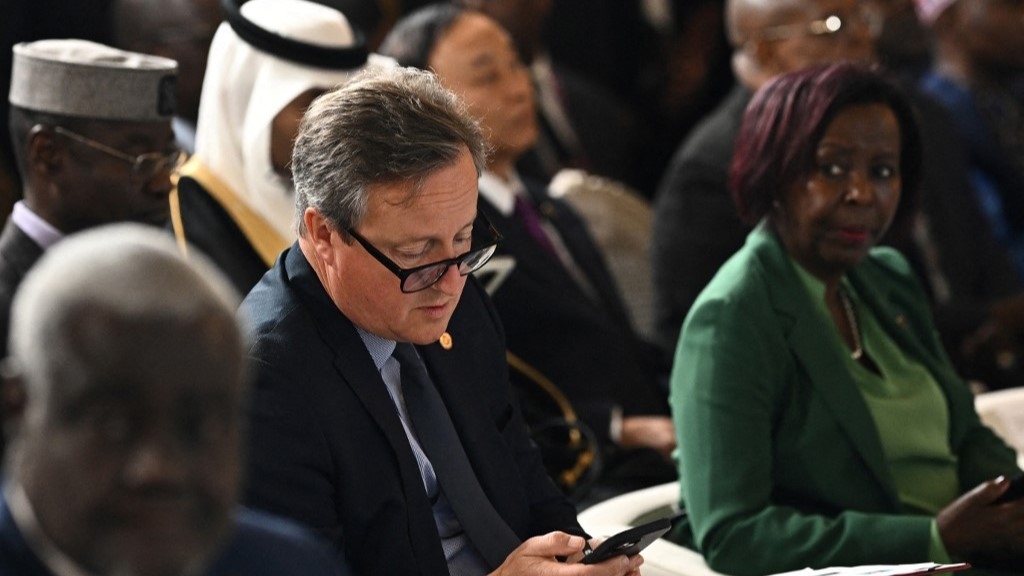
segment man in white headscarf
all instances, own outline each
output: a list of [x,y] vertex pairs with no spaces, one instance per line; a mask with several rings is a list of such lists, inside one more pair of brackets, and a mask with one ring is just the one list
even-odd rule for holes
[[246,294],[282,251],[295,240],[293,187],[289,167],[292,143],[304,109],[318,96],[378,58],[369,55],[345,16],[336,10],[305,0],[250,0],[237,9],[227,5],[227,21],[221,25],[212,42],[200,104],[195,155],[182,170],[176,196],[172,198],[172,217],[176,235],[183,249],[197,247],[213,259],[242,294]]

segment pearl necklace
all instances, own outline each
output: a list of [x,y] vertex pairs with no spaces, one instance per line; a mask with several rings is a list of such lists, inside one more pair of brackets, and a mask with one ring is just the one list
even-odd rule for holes
[[861,336],[855,310],[852,302],[844,290],[839,290],[839,295],[848,323],[852,333],[854,344],[854,348],[850,353],[850,357],[855,360],[860,360],[863,355],[863,349],[861,340]]

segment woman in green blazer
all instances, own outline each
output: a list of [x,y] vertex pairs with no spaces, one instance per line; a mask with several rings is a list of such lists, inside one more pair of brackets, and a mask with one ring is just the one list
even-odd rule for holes
[[682,503],[689,515],[674,537],[702,552],[712,569],[735,575],[758,575],[814,567],[968,560],[979,566],[1024,568],[1024,501],[993,505],[1017,470],[1015,453],[978,421],[970,391],[953,370],[935,332],[926,297],[899,252],[874,246],[891,226],[907,226],[911,218],[920,170],[920,144],[912,110],[895,87],[869,69],[843,63],[782,76],[760,90],[748,108],[733,159],[732,190],[741,218],[760,223],[702,293],[684,323],[673,370],[671,399],[678,437]]

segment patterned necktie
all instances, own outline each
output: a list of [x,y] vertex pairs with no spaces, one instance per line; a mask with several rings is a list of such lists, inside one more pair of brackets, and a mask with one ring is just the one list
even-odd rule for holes
[[420,443],[429,460],[444,493],[467,535],[492,568],[499,566],[520,541],[490,503],[474,473],[447,410],[414,347],[407,343],[398,343],[393,355],[401,367],[402,386],[406,407]]

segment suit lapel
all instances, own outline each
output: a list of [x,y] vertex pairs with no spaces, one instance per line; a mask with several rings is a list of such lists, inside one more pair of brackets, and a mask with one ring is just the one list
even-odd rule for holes
[[12,270],[16,271],[20,282],[31,268],[41,257],[44,251],[41,247],[8,218],[8,220],[0,237],[0,258],[8,262]]
[[607,311],[621,327],[628,327],[632,325],[617,286],[607,267],[603,256],[598,250],[584,222],[565,203],[552,199],[533,183],[526,183],[526,188],[541,212],[557,230],[574,261],[589,281]]
[[362,340],[351,321],[340,312],[325,291],[315,273],[296,244],[289,250],[285,263],[289,280],[300,298],[310,310],[320,336],[335,354],[333,364],[344,384],[348,386],[382,431],[395,456],[405,493],[411,540],[417,555],[427,566],[437,559],[437,535],[431,505],[426,496],[419,470],[399,416],[385,384]]
[[788,337],[793,352],[808,378],[832,413],[866,466],[878,481],[880,489],[886,494],[894,507],[898,507],[898,497],[887,459],[872,416],[860,391],[841,355],[830,347],[822,344],[822,332],[831,328],[824,325],[820,316],[806,297],[806,292],[783,249],[764,226],[752,233],[759,259],[773,283],[769,288],[777,314],[785,318],[791,327]]
[[560,262],[555,261],[552,255],[538,245],[516,218],[503,215],[481,195],[478,202],[478,209],[484,213],[504,237],[504,242],[499,248],[499,253],[513,256],[516,262],[513,274],[524,273],[541,279],[560,291],[574,290],[580,298],[587,298],[581,288]]

